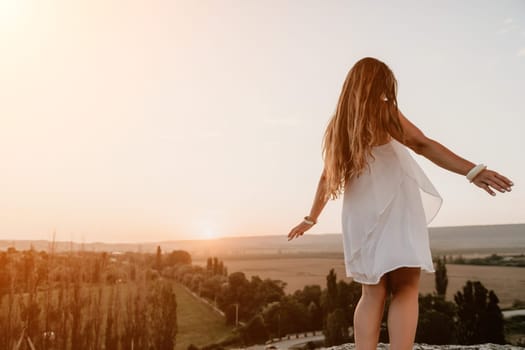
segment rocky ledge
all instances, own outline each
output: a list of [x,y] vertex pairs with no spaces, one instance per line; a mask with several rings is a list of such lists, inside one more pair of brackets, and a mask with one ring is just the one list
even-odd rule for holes
[[[488,344],[470,345],[438,345],[416,344],[414,345],[413,350],[514,350],[525,349],[524,347],[517,346],[513,345],[502,345],[487,343]],[[329,350],[355,350],[355,344],[349,343],[340,345],[327,348],[324,349]],[[389,350],[389,344],[379,343],[377,349],[380,350]]]

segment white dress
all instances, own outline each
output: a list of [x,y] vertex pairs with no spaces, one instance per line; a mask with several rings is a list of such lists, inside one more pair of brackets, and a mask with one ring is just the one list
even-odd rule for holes
[[368,284],[377,284],[383,274],[401,267],[419,267],[429,272],[435,272],[431,256],[427,226],[441,208],[442,198],[426,175],[410,154],[404,145],[393,139],[389,143],[374,147],[372,151],[373,158],[369,159],[368,166],[361,175],[350,181],[344,191],[342,214],[342,230],[346,275],[359,283]]

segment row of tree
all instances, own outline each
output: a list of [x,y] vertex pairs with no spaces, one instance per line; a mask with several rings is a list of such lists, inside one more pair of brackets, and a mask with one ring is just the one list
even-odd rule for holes
[[[334,270],[330,270],[326,278],[326,286],[309,285],[291,294],[285,294],[286,282],[254,276],[249,278],[242,272],[229,273],[224,263],[216,257],[209,257],[205,266],[192,265],[191,255],[184,251],[165,253],[159,247],[156,254],[91,252],[47,253],[32,250],[0,252],[0,348],[11,349],[20,342],[20,349],[29,349],[30,343],[41,349],[67,350],[72,349],[174,349],[177,330],[177,304],[172,279],[185,285],[201,296],[208,299],[224,311],[227,323],[238,325],[239,343],[248,345],[291,334],[323,329],[327,347],[350,341],[354,313],[361,294],[361,284],[338,281]],[[454,302],[445,299],[448,282],[445,259],[437,259],[436,264],[436,293],[419,296],[420,312],[416,341],[435,344],[447,344],[504,343],[503,320],[495,292],[487,290],[479,281],[469,282],[454,297]],[[381,335],[381,341],[388,341],[386,323],[387,302]]]
[[[32,250],[18,251],[12,249],[7,252],[0,252],[0,349],[29,349],[33,346],[38,349],[61,350],[83,349],[88,350],[102,349],[111,350],[142,349],[174,350],[177,330],[177,304],[172,281],[158,278],[159,273],[155,269],[155,255],[134,253],[119,254],[88,252],[46,253]],[[171,259],[177,263],[190,263],[186,254],[176,253],[166,254],[165,265]]]
[[[213,265],[219,266],[219,261],[215,258],[208,260],[206,267],[190,265],[180,265],[164,271],[164,275],[175,279],[202,296],[216,303],[226,316],[226,322],[232,324],[241,323],[240,332],[244,345],[260,343],[272,338],[279,338],[287,334],[305,332],[322,329],[325,336],[325,347],[352,341],[350,329],[353,325],[354,312],[361,295],[361,285],[354,282],[348,283],[342,280],[337,281],[337,277],[333,269],[328,273],[326,286],[310,285],[287,295],[284,290],[286,283],[280,280],[264,279],[253,275],[249,280],[243,272],[233,272],[227,276],[213,273]],[[498,305],[499,300],[493,291],[489,291],[478,281],[468,281],[462,289],[455,294],[453,302],[445,299],[448,282],[445,258],[435,261],[436,270],[435,277],[436,293],[419,295],[419,320],[416,337],[417,342],[433,344],[452,344],[505,343],[502,313]],[[388,342],[388,333],[386,325],[387,312],[390,299],[387,299],[381,334],[381,341]]]

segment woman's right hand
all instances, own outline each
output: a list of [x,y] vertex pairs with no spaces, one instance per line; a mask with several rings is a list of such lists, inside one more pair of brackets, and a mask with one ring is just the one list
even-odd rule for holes
[[472,181],[475,185],[483,189],[491,195],[494,196],[497,194],[492,190],[494,189],[502,193],[509,192],[511,191],[511,187],[514,185],[512,181],[500,174],[493,170],[485,169],[478,174]]
[[300,223],[291,230],[288,235],[288,241],[289,241],[297,237],[299,237],[303,235],[304,233],[305,232],[310,229],[313,225],[309,224],[304,221],[303,221]]

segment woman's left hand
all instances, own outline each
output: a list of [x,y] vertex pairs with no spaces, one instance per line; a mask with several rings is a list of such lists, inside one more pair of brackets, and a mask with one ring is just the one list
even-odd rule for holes
[[502,193],[506,192],[510,192],[513,185],[512,181],[496,172],[492,170],[486,169],[481,172],[474,178],[472,182],[477,186],[483,189],[494,197],[496,194],[493,189],[497,190]]
[[307,223],[303,221],[300,223],[292,229],[288,235],[288,241],[289,241],[295,238],[302,236],[304,233],[305,232],[310,229],[313,225]]

